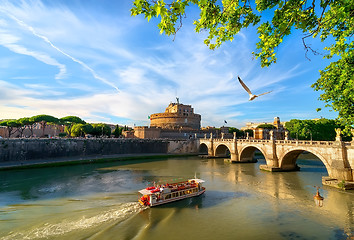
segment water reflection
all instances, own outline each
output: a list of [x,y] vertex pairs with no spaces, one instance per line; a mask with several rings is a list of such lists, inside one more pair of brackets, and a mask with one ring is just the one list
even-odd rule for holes
[[[269,239],[345,239],[353,232],[354,221],[353,216],[354,192],[345,192],[330,188],[323,188],[321,193],[325,198],[323,208],[315,207],[313,199],[315,192],[314,185],[321,185],[321,177],[327,174],[325,167],[315,159],[300,159],[296,161],[302,170],[298,172],[274,173],[260,171],[259,166],[265,160],[259,159],[257,164],[231,164],[221,159],[182,158],[156,161],[133,161],[65,167],[36,169],[2,172],[0,176],[1,183],[0,196],[0,240],[11,239],[7,237],[31,236],[27,239],[35,239],[33,234],[41,230],[46,233],[44,239],[161,239],[172,236],[168,239],[263,239],[265,235]],[[205,179],[206,193],[200,196],[145,210],[139,208],[136,202],[138,197],[137,191],[153,183],[179,181],[195,176]],[[10,235],[11,232],[23,235]]]

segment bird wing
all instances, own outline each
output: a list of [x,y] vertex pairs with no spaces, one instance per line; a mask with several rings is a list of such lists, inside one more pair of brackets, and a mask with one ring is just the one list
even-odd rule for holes
[[258,97],[269,93],[273,91],[268,91],[270,92],[267,92],[257,95]]
[[243,87],[248,93],[249,94],[251,95],[252,93],[250,90],[244,83],[238,75],[238,79],[240,83]]

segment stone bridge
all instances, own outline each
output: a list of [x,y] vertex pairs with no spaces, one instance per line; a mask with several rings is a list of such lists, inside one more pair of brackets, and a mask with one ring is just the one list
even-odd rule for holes
[[260,168],[269,171],[294,171],[299,169],[296,163],[298,156],[305,151],[310,152],[321,160],[325,166],[329,176],[328,180],[332,180],[353,182],[354,168],[354,141],[350,142],[344,142],[340,140],[332,141],[309,141],[287,140],[267,140],[245,139],[236,139],[236,136],[232,139],[215,139],[211,137],[198,139],[199,143],[199,152],[207,152],[209,156],[214,157],[230,156],[232,162],[238,163],[247,162],[255,162],[253,159],[255,151],[258,150],[262,153],[266,161],[266,165],[261,165]]

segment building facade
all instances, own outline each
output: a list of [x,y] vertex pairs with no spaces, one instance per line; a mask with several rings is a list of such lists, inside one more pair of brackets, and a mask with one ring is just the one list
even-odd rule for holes
[[161,129],[156,127],[140,126],[138,126],[134,128],[134,137],[139,138],[147,139],[151,139],[160,138],[161,133]]
[[[43,132],[43,128],[40,123],[34,123],[31,131],[28,127],[24,128],[13,128],[10,138],[17,138],[22,137],[26,138],[33,137],[55,137],[59,136],[59,133],[63,133],[66,126],[54,124],[49,124],[45,126],[44,130]],[[9,135],[7,127],[0,126],[0,136],[3,138],[7,138],[10,136]],[[22,135],[21,133],[22,130]]]
[[[285,124],[281,122],[279,117],[275,117],[273,123],[248,123],[247,122],[246,127],[240,128],[243,130],[249,129],[253,130],[253,135],[254,139],[271,139],[271,137],[278,140],[284,140],[286,135],[287,130],[286,130],[284,126]],[[273,125],[275,129],[258,128],[259,124],[260,126],[262,124],[266,124]]]

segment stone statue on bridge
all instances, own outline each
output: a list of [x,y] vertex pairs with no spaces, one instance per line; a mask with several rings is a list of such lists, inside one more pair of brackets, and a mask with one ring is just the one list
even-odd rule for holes
[[337,128],[335,129],[336,133],[336,141],[341,141],[341,129],[339,128]]
[[269,134],[270,132],[270,140],[274,140],[274,131],[272,130],[270,130]]
[[289,131],[287,129],[285,132],[285,140],[289,140]]

